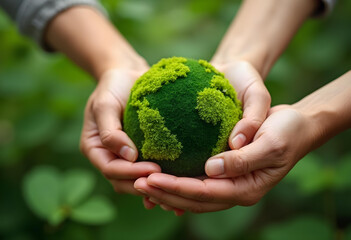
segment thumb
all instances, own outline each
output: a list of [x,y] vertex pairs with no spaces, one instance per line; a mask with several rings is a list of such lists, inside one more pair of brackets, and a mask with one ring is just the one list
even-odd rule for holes
[[225,71],[226,76],[237,91],[238,97],[243,102],[243,118],[235,126],[229,139],[229,146],[233,149],[238,149],[250,143],[258,130],[266,118],[270,108],[271,100],[270,94],[264,84],[263,80],[257,71],[249,62],[239,61],[234,64],[231,64]]
[[94,118],[96,122],[99,132],[101,143],[112,152],[123,159],[134,162],[137,158],[138,154],[136,147],[132,141],[125,132],[122,131],[121,116],[121,110],[119,104],[110,104],[114,101],[101,101],[93,107]]
[[211,158],[206,162],[205,169],[206,173],[209,177],[218,178],[224,178],[235,177],[245,175],[253,171],[266,168],[273,167],[280,167],[274,160],[274,153],[269,146],[271,144],[264,137],[260,137],[250,144],[238,150],[233,150],[222,153]]

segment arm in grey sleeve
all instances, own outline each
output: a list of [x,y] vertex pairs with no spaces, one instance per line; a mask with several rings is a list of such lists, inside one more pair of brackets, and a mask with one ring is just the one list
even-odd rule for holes
[[332,11],[337,1],[338,0],[320,0],[321,4],[320,3],[320,8],[317,10],[313,16],[314,17],[321,17],[329,15]]
[[102,6],[95,0],[0,0],[0,6],[14,19],[17,24],[19,31],[23,34],[35,40],[38,44],[47,49],[43,38],[44,32],[49,22],[59,13],[73,6],[80,5],[86,5],[94,7],[102,13],[106,15],[106,12]]

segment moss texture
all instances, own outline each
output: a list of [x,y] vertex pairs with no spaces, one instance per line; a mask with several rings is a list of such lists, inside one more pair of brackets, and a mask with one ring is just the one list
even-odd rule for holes
[[132,90],[124,115],[124,130],[135,143],[139,151],[139,160],[153,161],[159,164],[164,172],[179,176],[199,176],[204,174],[204,164],[209,157],[220,152],[224,151],[228,148],[227,139],[232,129],[241,116],[241,102],[237,100],[235,91],[223,74],[217,71],[214,67],[204,60],[199,61],[176,57],[164,59],[151,67],[149,71],[137,80]]

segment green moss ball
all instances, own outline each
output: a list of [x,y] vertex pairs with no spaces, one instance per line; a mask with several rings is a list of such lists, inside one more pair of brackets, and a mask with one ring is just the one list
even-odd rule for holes
[[236,92],[224,75],[203,59],[198,61],[179,57],[172,58],[162,59],[147,72],[138,79],[133,87],[125,110],[123,122],[124,130],[137,146],[139,153],[138,161],[151,161],[160,165],[163,172],[178,176],[200,176],[204,174],[204,164],[208,158],[228,149],[228,138],[232,129],[242,116],[241,102],[236,98]]

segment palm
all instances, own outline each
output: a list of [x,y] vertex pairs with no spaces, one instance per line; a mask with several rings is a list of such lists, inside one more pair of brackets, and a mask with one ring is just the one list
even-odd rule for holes
[[124,146],[135,147],[133,143],[127,135],[122,130],[121,121],[126,104],[128,100],[130,91],[136,79],[139,75],[131,72],[116,70],[111,70],[104,75],[100,80],[98,85],[89,100],[85,110],[84,123],[81,139],[81,150],[87,156],[94,166],[100,170],[106,178],[110,181],[117,192],[129,193],[140,195],[133,187],[135,179],[149,174],[153,172],[159,172],[160,170],[156,164],[143,162],[134,163],[138,155],[129,156],[131,155],[124,156],[121,150]]

